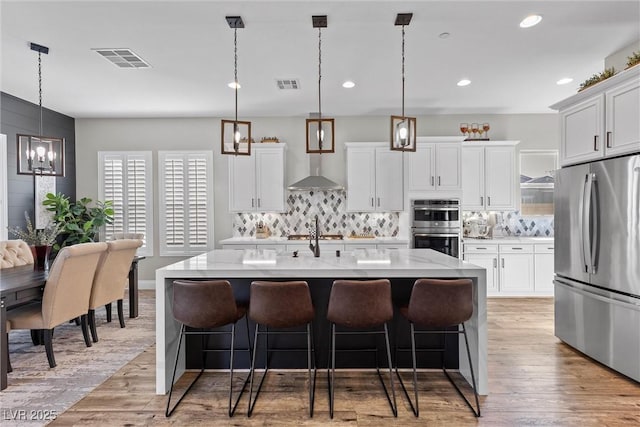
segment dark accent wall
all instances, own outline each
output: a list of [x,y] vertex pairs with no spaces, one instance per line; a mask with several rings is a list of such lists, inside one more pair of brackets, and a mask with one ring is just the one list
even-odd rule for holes
[[[31,218],[33,218],[34,193],[32,176],[17,174],[17,133],[39,135],[40,114],[39,106],[35,104],[5,93],[0,93],[0,133],[7,135],[7,143],[8,211],[8,225],[24,227],[24,211],[28,212]],[[65,141],[65,177],[56,177],[56,191],[65,194],[75,201],[76,189],[75,142],[75,119],[60,113],[44,108],[43,113],[43,132],[44,136],[64,137]]]

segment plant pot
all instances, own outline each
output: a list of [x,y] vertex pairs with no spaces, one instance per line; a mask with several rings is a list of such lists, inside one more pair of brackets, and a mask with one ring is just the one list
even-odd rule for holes
[[30,246],[31,251],[34,259],[34,270],[48,270],[49,266],[49,258],[52,245],[39,245],[37,246]]

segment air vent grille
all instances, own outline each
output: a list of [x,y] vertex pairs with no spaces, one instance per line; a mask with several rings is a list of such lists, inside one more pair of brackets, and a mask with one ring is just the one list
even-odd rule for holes
[[299,81],[296,79],[277,79],[277,85],[280,90],[287,90],[291,89],[296,90],[300,88]]
[[150,68],[149,64],[131,50],[126,48],[120,48],[118,49],[92,49],[119,68]]

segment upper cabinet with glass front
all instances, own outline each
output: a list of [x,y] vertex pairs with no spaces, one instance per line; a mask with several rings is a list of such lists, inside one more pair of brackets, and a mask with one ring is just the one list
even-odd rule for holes
[[634,152],[640,152],[640,66],[634,66],[569,98],[551,106],[551,108],[559,110],[561,123],[561,139],[560,164],[564,166]]

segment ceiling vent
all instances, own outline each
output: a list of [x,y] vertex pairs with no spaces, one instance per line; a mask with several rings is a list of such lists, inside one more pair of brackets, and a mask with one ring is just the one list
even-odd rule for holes
[[296,79],[278,79],[277,81],[277,85],[280,90],[284,90],[291,89],[295,90],[299,89],[300,85],[298,80]]
[[150,68],[149,64],[131,50],[126,48],[119,49],[92,49],[106,59],[120,68]]

